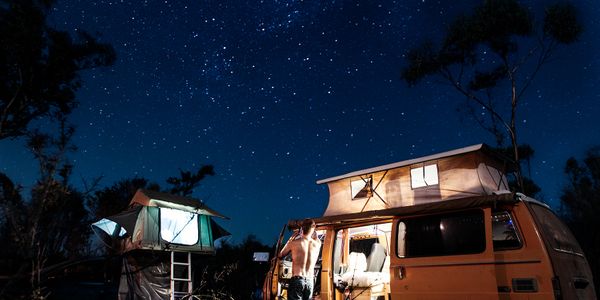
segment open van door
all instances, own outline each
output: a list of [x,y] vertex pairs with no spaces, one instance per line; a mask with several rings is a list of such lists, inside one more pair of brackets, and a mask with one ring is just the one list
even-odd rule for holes
[[279,253],[281,251],[283,238],[287,224],[283,226],[283,227],[280,233],[277,244],[276,244],[274,256],[271,260],[269,270],[265,278],[263,286],[263,300],[270,300],[275,299],[278,293],[278,267],[280,262]]
[[414,217],[395,217],[392,230],[392,248],[390,269],[391,299],[395,300],[424,299],[436,300],[463,299],[498,299],[498,289],[495,278],[493,248],[491,239],[485,238],[491,235],[491,209],[476,208],[467,210],[442,213],[426,214]]

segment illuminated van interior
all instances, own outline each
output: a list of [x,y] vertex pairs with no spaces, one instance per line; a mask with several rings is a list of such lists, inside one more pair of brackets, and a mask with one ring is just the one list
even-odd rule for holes
[[388,294],[390,290],[390,275],[389,271],[390,257],[390,247],[392,223],[381,223],[343,229],[337,231],[333,255],[333,263],[334,285],[336,289],[336,299],[342,299],[343,293],[350,293],[355,297],[359,296],[364,298],[383,296]]

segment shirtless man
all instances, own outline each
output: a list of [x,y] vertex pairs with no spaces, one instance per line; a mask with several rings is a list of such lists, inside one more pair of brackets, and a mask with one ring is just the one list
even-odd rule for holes
[[321,241],[318,238],[315,231],[315,224],[313,220],[306,219],[301,223],[302,234],[299,238],[297,233],[291,237],[279,254],[280,259],[284,257],[291,252],[292,258],[292,275],[287,292],[287,300],[308,300],[312,298],[314,278],[314,268],[317,261],[321,245]]

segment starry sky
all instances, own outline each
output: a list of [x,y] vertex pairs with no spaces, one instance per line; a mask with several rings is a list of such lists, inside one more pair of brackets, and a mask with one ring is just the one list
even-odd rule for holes
[[[238,241],[253,233],[264,243],[273,243],[286,220],[322,215],[328,200],[327,187],[318,185],[314,181],[353,171],[480,143],[494,144],[494,138],[467,115],[460,113],[461,96],[432,77],[411,89],[399,78],[406,51],[428,38],[439,40],[452,17],[473,7],[478,1],[455,2],[422,0],[414,1],[204,1],[105,1],[71,0],[58,2],[48,20],[57,28],[73,32],[84,30],[97,35],[101,41],[111,43],[117,51],[118,59],[114,66],[83,72],[84,85],[77,94],[79,105],[69,119],[78,128],[74,142],[80,149],[71,156],[75,164],[73,183],[80,186],[82,181],[102,176],[101,186],[107,186],[123,178],[144,177],[165,186],[165,178],[178,174],[179,169],[194,170],[205,164],[214,164],[217,175],[205,179],[193,195],[232,219],[220,222]],[[553,61],[545,67],[525,95],[518,117],[519,139],[536,149],[531,176],[543,189],[541,198],[556,207],[564,181],[563,167],[568,156],[581,157],[588,147],[600,144],[600,23],[600,1],[580,0],[573,3],[579,8],[585,31],[579,42],[557,52]],[[36,163],[19,140],[2,140],[0,144],[0,170],[27,188],[34,183],[37,173]],[[527,2],[539,21],[544,1]]]

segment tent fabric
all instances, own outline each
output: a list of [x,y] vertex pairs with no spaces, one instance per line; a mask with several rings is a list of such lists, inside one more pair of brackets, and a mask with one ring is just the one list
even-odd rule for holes
[[168,252],[144,251],[138,251],[124,255],[123,260],[121,277],[119,287],[118,300],[163,300],[170,299],[170,257]]
[[[197,215],[196,222],[187,226],[198,226],[198,237],[195,243],[191,244],[178,244],[165,239],[161,234],[161,230],[167,229],[161,227],[169,224],[161,224],[160,211],[161,207],[153,207],[143,206],[139,211],[136,221],[135,229],[131,234],[130,238],[124,240],[121,246],[121,253],[123,253],[139,249],[154,250],[167,250],[188,251],[198,253],[214,252],[214,239],[212,226],[212,217],[205,215]],[[171,232],[170,236],[176,236],[180,234],[177,228],[172,228],[176,232]]]
[[229,236],[232,234],[228,232],[228,231],[221,226],[215,221],[211,218],[210,220],[211,224],[212,234],[213,239],[216,240],[222,237]]
[[228,219],[228,218],[205,205],[202,201],[197,199],[148,190],[142,189],[138,189],[130,203],[130,207],[139,205],[146,206],[166,207],[176,209],[207,215]]
[[[435,158],[430,160],[419,159],[411,160],[412,164],[391,164],[392,169],[376,168],[364,170],[369,172],[360,174],[353,171],[351,178],[344,175],[332,178],[336,180],[325,180],[319,181],[328,185],[330,197],[327,207],[323,215],[328,216],[351,213],[386,209],[483,195],[487,195],[508,189],[508,183],[505,175],[509,162],[501,160],[484,147],[475,147],[457,152],[450,152],[450,156],[446,157],[438,155],[425,158]],[[366,182],[370,182],[369,191],[361,194],[366,196],[360,198],[353,198],[352,186],[357,182]],[[419,169],[435,170],[436,181],[428,177],[433,174],[422,174],[434,183],[424,186],[417,186],[413,184],[428,182],[422,178],[411,177],[420,174]]]
[[137,219],[139,213],[142,208],[141,206],[136,206],[115,215],[107,217],[106,218],[118,224],[126,230],[130,234],[134,232],[135,227]]

